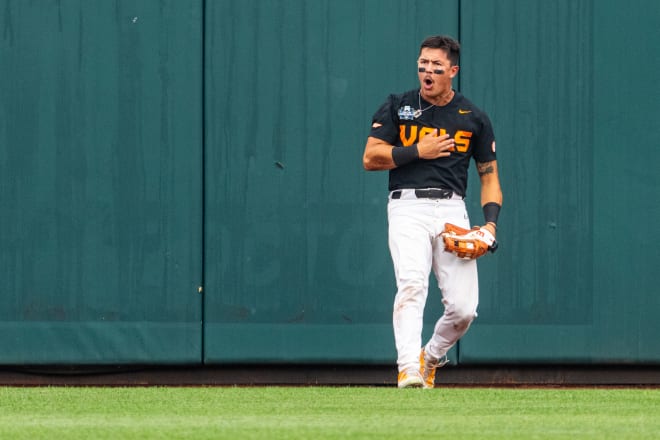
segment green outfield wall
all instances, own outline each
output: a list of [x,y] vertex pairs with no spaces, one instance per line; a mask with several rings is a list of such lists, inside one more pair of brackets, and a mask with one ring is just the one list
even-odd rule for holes
[[[488,113],[494,123],[505,206],[500,217],[498,253],[480,260],[481,297],[478,319],[450,355],[454,363],[660,364],[660,295],[656,280],[660,177],[653,166],[659,159],[660,88],[657,84],[660,4],[653,0],[559,0],[553,1],[491,0],[141,0],[0,1],[0,365],[74,364],[395,363],[390,307],[396,290],[386,240],[387,173],[365,173],[361,161],[371,116],[388,94],[416,87],[415,61],[421,39],[442,32],[459,38],[464,49],[456,87]],[[433,281],[426,314],[427,334],[443,307]],[[467,205],[475,223],[481,221],[477,177],[471,176]]]
[[0,305],[0,363],[101,363],[202,362],[202,298],[198,291],[202,275],[202,148],[202,10],[200,1],[110,1],[106,0],[18,1],[1,0],[0,13]]

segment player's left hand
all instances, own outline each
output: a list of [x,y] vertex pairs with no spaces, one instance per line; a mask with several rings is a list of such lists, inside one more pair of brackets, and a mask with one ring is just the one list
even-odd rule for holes
[[485,229],[489,231],[493,236],[494,238],[496,235],[496,228],[493,223],[486,223],[486,224],[480,227],[480,229]]
[[440,235],[443,239],[446,251],[453,253],[460,258],[467,259],[475,259],[485,255],[488,251],[493,252],[497,249],[497,242],[494,235],[487,226],[481,227],[475,227],[472,229],[466,229],[450,223],[446,223],[444,231]]

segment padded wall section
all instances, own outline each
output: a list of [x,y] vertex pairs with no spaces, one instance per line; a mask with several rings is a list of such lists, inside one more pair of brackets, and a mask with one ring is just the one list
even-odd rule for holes
[[[442,31],[457,34],[457,9],[455,1],[297,1],[267,2],[250,0],[241,2],[207,2],[207,54],[206,209],[205,358],[207,362],[252,361],[340,361],[393,362],[395,358],[391,319],[395,286],[388,249],[386,217],[387,173],[366,173],[362,167],[362,155],[372,115],[389,94],[417,87],[416,66],[419,44],[424,36]],[[437,315],[440,303],[437,290],[430,307]]]
[[143,1],[75,0],[59,2],[7,1],[0,9],[0,250],[0,363],[27,364],[179,363],[201,361],[201,297],[197,290],[201,282],[201,150],[201,90],[201,0]]
[[[658,234],[643,227],[660,221],[658,204],[653,201],[660,182],[652,166],[660,156],[656,147],[657,131],[647,117],[659,111],[652,42],[660,36],[658,3],[645,0],[630,8],[617,1],[579,1],[531,2],[508,0],[496,2],[462,1],[463,90],[489,111],[496,127],[498,151],[505,201],[498,233],[501,244],[498,254],[481,262],[481,306],[479,319],[460,344],[460,362],[516,362],[599,363],[655,362],[660,360],[659,328],[655,317],[660,310],[653,272],[659,261],[657,254],[649,244],[658,240]],[[613,234],[622,234],[626,239],[615,240]]]

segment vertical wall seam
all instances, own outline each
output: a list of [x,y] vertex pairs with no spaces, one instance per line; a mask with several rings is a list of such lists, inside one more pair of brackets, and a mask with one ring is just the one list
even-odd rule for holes
[[201,73],[200,77],[201,81],[200,90],[201,119],[200,123],[201,135],[201,196],[201,231],[200,238],[201,242],[200,251],[201,264],[200,277],[201,294],[200,303],[200,314],[201,318],[200,323],[201,330],[200,335],[200,364],[205,364],[205,325],[206,321],[205,310],[205,302],[206,290],[205,281],[206,265],[205,261],[206,249],[206,177],[206,87],[206,28],[205,24],[206,20],[206,0],[200,0],[201,16],[200,15],[201,61]]
[[[462,0],[457,0],[457,39],[462,45]],[[462,75],[460,69],[457,78],[457,85],[456,87],[459,92],[461,91],[461,79]],[[459,58],[459,67],[461,63],[461,61]]]
[[[462,0],[457,0],[457,39],[461,45],[462,43]],[[456,364],[459,365],[461,364],[460,359],[461,359],[460,352],[461,341],[460,339],[455,343],[456,357]],[[462,75],[460,68],[457,77],[457,83],[456,88],[460,93],[461,89],[461,83],[460,79]],[[459,67],[462,63],[459,57]]]

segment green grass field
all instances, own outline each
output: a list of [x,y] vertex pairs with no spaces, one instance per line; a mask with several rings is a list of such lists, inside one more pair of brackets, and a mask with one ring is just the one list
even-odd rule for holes
[[526,389],[504,388],[452,388],[429,390],[414,389],[406,390],[384,387],[265,387],[191,388],[169,387],[131,388],[92,388],[58,387],[22,388],[2,387],[0,391],[0,439],[222,439],[448,439],[660,439],[660,389]]

